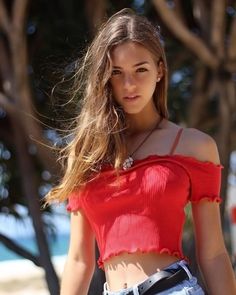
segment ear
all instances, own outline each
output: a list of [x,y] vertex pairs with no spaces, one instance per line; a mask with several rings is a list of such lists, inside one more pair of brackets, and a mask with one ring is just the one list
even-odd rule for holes
[[162,78],[164,75],[164,63],[161,61],[159,61],[157,67],[157,82],[159,82]]

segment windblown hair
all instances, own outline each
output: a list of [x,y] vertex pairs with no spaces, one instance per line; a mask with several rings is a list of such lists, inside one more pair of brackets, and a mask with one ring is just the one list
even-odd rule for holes
[[148,21],[145,17],[135,14],[131,9],[125,8],[112,16],[101,26],[95,38],[89,47],[81,62],[78,62],[74,81],[75,91],[72,97],[76,97],[82,94],[80,103],[81,109],[79,114],[76,119],[76,128],[73,130],[71,142],[64,147],[60,152],[62,156],[64,169],[63,176],[59,184],[50,190],[46,197],[46,204],[56,201],[61,202],[67,199],[69,194],[83,186],[90,178],[93,173],[99,173],[99,168],[104,163],[112,164],[117,174],[123,162],[127,155],[127,149],[124,135],[128,127],[123,110],[116,102],[113,98],[112,91],[109,81],[112,72],[111,53],[115,46],[127,41],[131,41],[136,42],[142,45],[151,52],[157,64],[161,61],[163,62],[165,73],[155,90],[153,96],[154,102],[158,112],[163,118],[168,118],[167,103],[167,66],[165,54],[163,49],[159,30]]

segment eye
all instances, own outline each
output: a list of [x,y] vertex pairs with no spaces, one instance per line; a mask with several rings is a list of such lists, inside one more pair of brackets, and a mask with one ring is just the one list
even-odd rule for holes
[[121,73],[121,71],[116,69],[112,70],[111,76],[112,75],[117,75]]
[[142,72],[149,71],[145,68],[139,68],[138,67],[137,72]]

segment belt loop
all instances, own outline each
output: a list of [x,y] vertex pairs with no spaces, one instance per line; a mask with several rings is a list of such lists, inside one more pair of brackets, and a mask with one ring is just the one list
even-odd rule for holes
[[106,281],[103,286],[103,295],[107,295],[108,285],[108,284]]
[[186,264],[184,260],[180,260],[182,261],[177,262],[185,271],[187,274],[190,280],[192,278],[192,274],[191,273],[186,265]]
[[133,286],[133,294],[135,295],[139,295],[138,285],[140,284],[137,284]]

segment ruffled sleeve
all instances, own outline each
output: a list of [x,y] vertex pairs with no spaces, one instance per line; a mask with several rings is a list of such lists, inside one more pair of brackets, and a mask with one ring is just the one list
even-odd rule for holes
[[68,202],[66,208],[68,212],[74,212],[80,210],[82,207],[82,200],[80,195],[79,197],[79,193],[78,191],[74,191],[69,195],[68,200]]
[[221,183],[221,171],[224,167],[220,164],[215,164],[211,162],[204,162],[196,160],[191,163],[188,168],[190,175],[191,182],[190,193],[189,198],[191,202],[198,202],[202,200],[221,202],[222,200],[220,195]]

